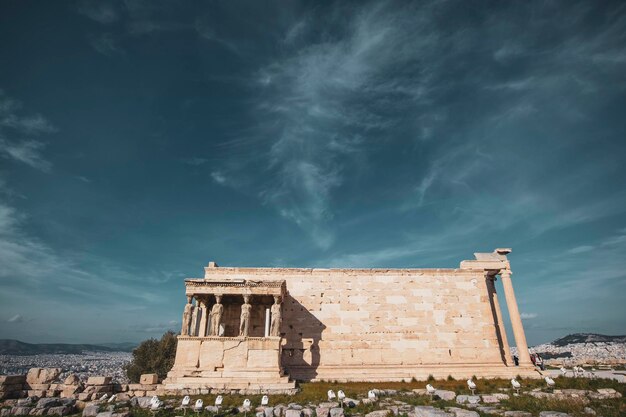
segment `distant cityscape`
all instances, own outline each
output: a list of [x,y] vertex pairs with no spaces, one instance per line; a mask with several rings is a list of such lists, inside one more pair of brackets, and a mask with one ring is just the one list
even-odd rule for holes
[[70,374],[76,374],[82,381],[86,381],[89,376],[111,376],[113,380],[122,383],[129,383],[128,379],[124,370],[124,365],[130,362],[133,353],[125,352],[85,352],[81,354],[48,354],[26,355],[0,355],[0,375],[26,374],[30,368],[62,368],[63,371],[59,379],[62,380]]

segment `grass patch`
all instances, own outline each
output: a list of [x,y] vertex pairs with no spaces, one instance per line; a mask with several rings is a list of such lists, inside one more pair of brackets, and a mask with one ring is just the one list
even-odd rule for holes
[[[340,389],[344,391],[347,397],[355,399],[366,398],[369,389],[396,390],[398,395],[379,398],[384,402],[387,397],[392,400],[399,400],[411,406],[428,405],[440,408],[452,406],[462,407],[454,401],[433,400],[427,395],[407,395],[412,389],[424,389],[428,382],[438,389],[453,391],[457,394],[471,394],[465,380],[444,380],[393,382],[361,382],[339,383],[334,381],[299,384],[300,392],[292,396],[284,395],[270,395],[270,406],[293,403],[312,408],[321,402],[327,402],[327,391],[332,390],[336,392]],[[501,401],[498,406],[507,410],[517,410],[530,412],[537,417],[540,411],[561,411],[577,417],[589,417],[583,412],[586,406],[595,410],[600,417],[626,417],[626,404],[624,398],[604,400],[593,400],[587,403],[580,399],[555,399],[537,398],[527,395],[513,396],[509,379],[474,379],[478,395],[502,392],[511,395],[510,399]],[[596,390],[600,388],[613,388],[626,398],[626,385],[613,380],[605,379],[571,378],[559,377],[556,380],[556,389],[573,389]],[[245,398],[252,402],[252,411],[247,413],[249,417],[255,417],[254,408],[260,405],[262,395],[224,395],[221,416],[227,416],[232,409],[241,407]],[[374,404],[361,404],[354,408],[344,408],[346,416],[364,415],[370,412],[381,409],[380,401]],[[520,379],[522,392],[537,389],[550,393],[542,379]],[[203,399],[204,406],[213,405],[217,395],[206,395],[192,396],[192,404],[199,398]],[[153,417],[152,413],[148,410],[133,408],[131,412],[132,417]],[[169,417],[183,414],[179,411],[161,410],[154,417]],[[215,414],[204,411],[199,414],[200,417],[213,417]],[[195,417],[196,413],[191,411],[186,412],[191,417]],[[182,397],[175,397],[178,404]],[[488,414],[480,413],[482,417]]]

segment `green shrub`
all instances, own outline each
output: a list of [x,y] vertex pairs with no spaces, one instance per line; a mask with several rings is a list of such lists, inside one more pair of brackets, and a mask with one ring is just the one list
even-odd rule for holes
[[131,362],[124,367],[127,375],[131,382],[138,383],[141,375],[149,373],[156,373],[162,381],[173,366],[176,352],[177,339],[175,332],[169,331],[164,334],[160,340],[152,338],[141,343],[137,348],[133,350],[133,358]]

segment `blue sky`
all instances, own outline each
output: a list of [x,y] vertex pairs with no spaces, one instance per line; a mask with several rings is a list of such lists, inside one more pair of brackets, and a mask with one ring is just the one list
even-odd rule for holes
[[202,276],[202,268],[212,259],[225,266],[371,267],[455,267],[474,253],[510,246],[514,283],[530,344],[541,343],[575,331],[626,334],[626,5],[621,2],[567,1],[517,2],[258,2],[91,1],[39,2],[6,0],[0,8],[0,337],[35,342],[93,342],[138,341],[178,327],[184,303],[183,278]]

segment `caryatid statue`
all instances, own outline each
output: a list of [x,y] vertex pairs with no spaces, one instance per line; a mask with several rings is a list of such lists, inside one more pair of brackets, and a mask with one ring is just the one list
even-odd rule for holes
[[280,296],[274,296],[274,303],[271,308],[271,317],[270,336],[280,336],[280,329],[282,321],[282,313],[281,309],[282,305]]
[[183,314],[182,323],[181,336],[185,336],[189,335],[189,331],[191,324],[194,308],[192,304],[192,296],[187,296],[187,303],[185,306]]
[[216,304],[214,304],[210,313],[210,336],[219,336],[219,329],[224,309],[223,304],[222,306],[221,301],[222,295],[216,295]]
[[249,303],[250,299],[250,295],[244,295],[244,303],[241,308],[240,325],[240,336],[247,337],[249,334],[249,328],[251,312],[252,307]]

